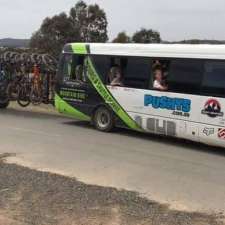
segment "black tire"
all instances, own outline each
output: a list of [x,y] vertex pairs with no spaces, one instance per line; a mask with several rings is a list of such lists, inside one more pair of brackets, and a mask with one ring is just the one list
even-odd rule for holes
[[21,87],[19,91],[18,96],[17,102],[21,107],[25,107],[29,106],[31,101],[30,102],[30,97],[29,92],[28,92],[26,87]]
[[6,109],[8,106],[9,105],[9,101],[7,100],[5,101],[0,101],[0,109]]
[[115,124],[113,112],[106,107],[102,106],[98,108],[97,109],[94,113],[93,118],[93,123],[96,129],[103,132],[109,132],[113,129]]
[[41,104],[43,100],[42,95],[42,94],[37,91],[38,90],[32,89],[30,95],[30,100],[33,105],[37,106]]
[[20,87],[17,83],[16,86],[14,84],[10,83],[7,88],[7,92],[6,90],[9,99],[12,100],[17,100]]

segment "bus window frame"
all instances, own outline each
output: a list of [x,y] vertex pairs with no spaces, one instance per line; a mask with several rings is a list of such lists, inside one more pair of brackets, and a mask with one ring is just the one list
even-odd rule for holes
[[[96,67],[95,60],[94,58],[99,56],[103,57],[107,57],[108,61],[108,65],[104,67],[108,67],[108,71],[104,74],[100,74],[98,75],[100,76],[102,81],[104,84],[105,85],[111,86],[109,81],[109,77],[110,69],[114,66],[118,64],[121,67],[123,78],[124,79],[126,73],[128,62],[129,64],[129,58],[137,58],[148,59],[149,63],[149,75],[147,81],[147,88],[135,88],[133,89],[147,90],[150,84],[152,75],[151,66],[152,68],[152,61],[150,57],[134,56],[127,56],[109,55],[101,55],[91,54],[93,55],[89,55],[95,68],[99,74],[99,71],[100,70]],[[125,85],[122,87],[127,88],[132,88],[134,87],[126,86]],[[119,63],[116,62],[119,61]]]
[[[134,56],[119,56],[115,55],[115,56],[112,55],[108,56],[110,59],[110,68],[116,64],[117,63],[113,63],[114,59],[119,59],[120,62],[119,65],[121,68],[123,79],[123,81],[126,76],[127,70],[127,69],[129,65],[129,59],[136,59],[138,58],[144,60],[148,60],[149,64],[148,66],[149,68],[149,72],[147,80],[146,78],[147,83],[146,88],[142,88],[140,87],[136,88],[126,85],[122,86],[125,88],[128,88],[142,90],[148,90],[149,88],[150,83],[152,79],[152,73],[151,69],[152,65],[152,61],[150,57]],[[110,85],[108,82],[107,85]],[[108,80],[107,78],[106,81]]]
[[[85,64],[85,60],[87,56],[85,55],[76,54],[72,53],[63,53],[60,58],[59,68],[60,84],[61,85],[68,85],[72,84],[77,86],[81,86],[86,83],[87,83],[87,73]],[[82,84],[79,84],[76,79],[72,79],[64,80],[65,76],[64,71],[65,57],[69,55],[70,56],[72,56],[72,63],[71,72],[72,76],[74,74],[75,76],[75,70],[76,66],[78,66],[76,62],[75,62],[79,57],[83,57],[83,75],[85,76],[85,80],[86,81],[82,80]],[[75,58],[76,57],[78,58]]]
[[207,93],[207,91],[203,91],[204,87],[203,85],[204,79],[206,75],[207,71],[206,73],[206,65],[207,63],[220,62],[224,62],[225,65],[225,60],[221,59],[208,59],[204,60],[204,72],[202,81],[201,86],[201,94],[199,95],[210,97],[214,97],[225,98],[225,92],[224,95],[213,93],[213,96],[212,93]]
[[[91,54],[88,56],[92,58],[91,59],[96,56],[106,57],[108,58],[109,68],[110,71],[110,69],[113,63],[113,59],[119,59],[120,61],[120,65],[124,63],[121,63],[121,60],[126,59],[127,61],[125,68],[122,68],[122,72],[124,77],[126,76],[126,72],[127,66],[129,62],[129,58],[137,58],[148,59],[149,61],[149,68],[148,87],[146,88],[135,88],[128,86],[124,86],[124,88],[130,88],[144,90],[159,91],[163,93],[168,93],[168,92],[180,94],[187,94],[201,96],[205,96],[220,97],[224,98],[225,96],[218,94],[212,95],[202,91],[202,87],[204,79],[205,73],[205,65],[207,62],[211,62],[216,61],[214,62],[220,61],[225,62],[225,60],[204,59],[198,58],[178,58],[158,57],[147,57],[137,56],[133,56],[105,55],[101,55]],[[198,86],[197,91],[192,92],[191,90],[187,92],[183,91],[178,91],[171,89],[168,83],[168,90],[162,91],[154,89],[153,86],[154,79],[152,67],[153,65],[153,61],[157,59],[158,60],[167,61],[169,62],[168,71],[167,81],[169,81],[170,76],[171,72],[171,65],[172,61],[181,60],[191,60],[196,61],[196,60],[201,62],[201,76],[200,80],[201,80],[198,84]],[[106,85],[110,85],[108,81],[108,75],[109,71],[105,75],[103,73],[101,76],[102,82]],[[87,56],[84,55],[84,60]],[[86,72],[86,77],[87,75],[87,70]],[[84,66],[84,70],[86,69]]]
[[[106,55],[90,54],[89,56],[91,60],[96,71],[104,85],[108,85],[108,76],[110,68],[110,58],[111,56]],[[106,57],[109,58],[109,66],[108,71],[105,72],[105,74],[101,74],[102,71],[99,70],[98,66],[96,66],[95,56],[96,57],[104,57],[102,58]],[[88,73],[86,70],[86,76],[87,78],[87,73]]]
[[198,82],[198,87],[196,91],[192,92],[191,91],[191,90],[187,92],[186,91],[182,92],[171,89],[170,90],[169,82],[168,85],[168,91],[174,93],[186,94],[195,95],[201,95],[201,87],[204,74],[204,65],[205,61],[204,59],[192,58],[171,58],[170,67],[168,75],[168,79],[169,78],[172,71],[171,70],[171,63],[172,61],[181,60],[190,60],[197,61],[201,62],[201,67],[200,65],[201,71],[201,78],[199,84]]

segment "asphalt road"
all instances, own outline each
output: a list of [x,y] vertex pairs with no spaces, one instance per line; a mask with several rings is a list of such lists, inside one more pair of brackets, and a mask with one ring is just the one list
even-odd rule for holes
[[109,134],[96,131],[89,124],[75,121],[72,119],[60,116],[44,109],[32,111],[31,109],[22,110],[12,107],[0,112],[0,153],[16,153],[16,157],[9,160],[9,162],[14,162],[37,169],[58,173],[69,176],[75,177],[85,183],[136,191],[151,199],[164,203],[169,203],[172,208],[191,211],[225,211],[225,150],[177,140],[138,133],[121,129]]

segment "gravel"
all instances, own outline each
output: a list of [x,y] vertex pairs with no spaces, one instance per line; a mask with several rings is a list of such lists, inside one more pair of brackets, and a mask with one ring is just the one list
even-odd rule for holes
[[37,171],[14,164],[9,164],[4,161],[5,158],[11,156],[11,154],[0,155],[0,225],[94,225],[186,225],[223,225],[224,218],[222,214],[207,214],[196,212],[192,213],[172,210],[166,205],[161,204],[142,197],[137,193],[129,191],[112,188],[88,185],[78,181],[76,179],[50,173]]

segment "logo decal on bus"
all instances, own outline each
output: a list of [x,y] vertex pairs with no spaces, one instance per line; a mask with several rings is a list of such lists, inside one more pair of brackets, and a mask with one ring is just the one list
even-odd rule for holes
[[218,136],[220,139],[224,139],[225,141],[225,128],[220,128],[218,131]]
[[[173,121],[161,120],[154,118],[147,118],[147,120],[142,118],[142,117],[137,115],[136,117],[135,115],[135,120],[138,125],[139,123],[139,126],[143,127],[145,126],[149,132],[157,133],[170,136],[177,136],[177,131],[176,133],[177,128],[176,123]],[[142,124],[145,123],[147,124]]]
[[72,89],[62,88],[60,91],[60,95],[64,101],[65,100],[68,101],[81,102],[85,101],[86,97],[85,90],[80,90]]
[[204,128],[203,133],[207,136],[213,135],[215,131],[215,129],[213,128],[206,128],[208,127]]
[[219,116],[220,117],[221,117],[225,114],[222,112],[221,111],[221,106],[219,102],[215,99],[210,99],[205,103],[204,108],[202,111],[203,116],[204,115],[207,115],[212,118],[215,118]]
[[164,96],[158,97],[160,96],[145,95],[144,101],[144,105],[147,106],[151,106],[155,109],[162,109],[173,110],[173,115],[184,116],[188,117],[190,116],[189,113],[191,110],[191,100],[187,99],[179,98],[172,98]]

